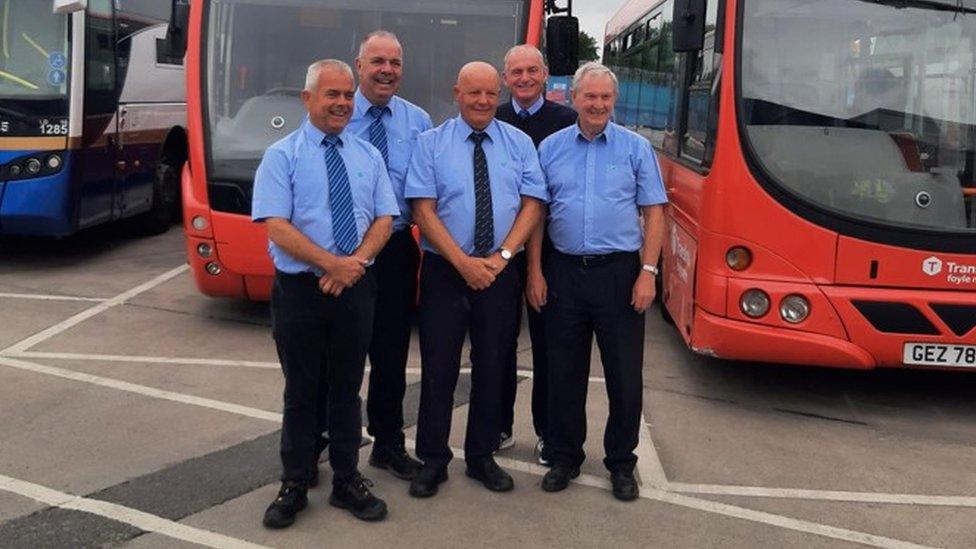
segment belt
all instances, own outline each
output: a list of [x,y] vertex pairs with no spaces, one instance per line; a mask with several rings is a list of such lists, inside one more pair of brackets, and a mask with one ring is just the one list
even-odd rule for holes
[[587,267],[607,264],[621,260],[636,257],[637,252],[614,252],[606,254],[594,255],[575,255],[562,253],[557,250],[553,250],[553,257],[566,262]]

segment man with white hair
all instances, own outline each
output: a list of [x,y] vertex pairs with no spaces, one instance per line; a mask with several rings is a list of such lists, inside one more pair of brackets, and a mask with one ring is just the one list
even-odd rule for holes
[[[610,121],[619,87],[613,71],[597,63],[587,63],[577,70],[572,83],[573,103],[579,115],[578,123],[550,136],[539,147],[540,159],[551,198],[548,231],[554,247],[543,267],[549,290],[535,304],[543,307],[550,363],[549,382],[549,417],[547,445],[552,467],[542,480],[543,491],[562,491],[579,472],[585,457],[583,449],[586,433],[586,401],[593,334],[600,350],[609,401],[609,414],[604,435],[605,465],[610,472],[614,497],[629,502],[640,495],[633,472],[637,459],[634,450],[638,444],[643,392],[642,373],[645,312],[655,298],[655,279],[664,230],[663,207],[667,200],[655,155],[646,139]],[[538,246],[538,237],[530,245]]]
[[287,527],[307,504],[307,488],[314,479],[320,433],[329,432],[329,461],[334,473],[329,502],[363,520],[380,520],[387,514],[386,504],[370,492],[371,482],[360,475],[357,467],[362,425],[359,394],[372,330],[376,286],[370,266],[390,236],[393,219],[399,212],[383,159],[374,147],[346,130],[352,111],[355,87],[351,67],[338,60],[321,60],[309,66],[302,98],[309,115],[298,129],[268,148],[255,175],[252,219],[267,226],[270,254],[276,270],[271,299],[272,331],[285,379],[283,418],[280,452],[283,469],[281,491],[265,512],[263,523],[270,528]]
[[[511,95],[511,100],[502,104],[497,111],[497,118],[514,126],[531,137],[536,148],[549,135],[574,123],[578,115],[573,109],[545,99],[545,90],[548,71],[541,51],[535,46],[525,44],[512,47],[505,55],[503,80]],[[545,449],[545,436],[547,421],[547,357],[543,326],[543,314],[530,304],[527,313],[532,352],[532,367],[533,371],[531,404],[533,424],[538,440],[536,446],[538,463],[548,465]],[[514,408],[518,381],[516,367],[517,339],[509,352],[509,363],[503,397],[500,450],[514,445]],[[518,270],[527,296],[545,291],[545,280],[541,271],[541,257],[527,257],[531,249],[515,258],[514,263]],[[547,254],[552,247],[547,237],[543,236],[542,255]],[[521,307],[517,326],[521,325]]]
[[403,194],[409,159],[419,134],[433,127],[431,118],[423,109],[396,95],[402,78],[403,62],[402,48],[395,34],[380,29],[364,36],[355,64],[360,78],[348,131],[373,144],[383,156],[401,214],[394,219],[392,237],[377,257],[373,270],[377,285],[377,299],[372,343],[368,352],[371,366],[367,402],[368,431],[375,439],[369,460],[372,466],[389,470],[396,477],[412,481],[421,465],[405,451],[403,404],[406,386],[405,376],[417,290],[417,271],[420,259],[419,249],[410,229],[412,220],[409,206]]

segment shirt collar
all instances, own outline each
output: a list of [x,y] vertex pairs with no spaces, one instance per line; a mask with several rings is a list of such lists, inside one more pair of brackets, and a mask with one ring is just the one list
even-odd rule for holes
[[[368,100],[362,92],[360,87],[357,87],[354,97],[354,115],[358,117],[364,116],[368,113],[368,109],[374,105]],[[392,115],[395,109],[396,96],[393,96],[386,106],[389,110],[390,114]]]
[[[467,141],[471,133],[477,131],[470,127],[460,114],[456,117],[457,125],[457,135],[461,141]],[[497,121],[493,118],[490,123],[483,131],[487,134],[490,141],[497,142],[500,136]]]
[[[302,125],[302,130],[309,142],[317,146],[321,145],[323,140],[327,135],[313,124],[311,122],[307,114]],[[338,134],[339,140],[339,145],[341,146],[348,140],[346,133],[348,128],[344,128],[343,131]]]
[[538,99],[531,105],[526,109],[525,109],[512,97],[511,101],[514,111],[517,114],[523,110],[529,111],[530,116],[535,114],[541,109],[545,102],[545,95],[540,95]]
[[[604,130],[596,136],[593,141],[597,141],[602,140],[607,143],[611,142],[611,137],[614,131],[614,123],[609,121]],[[586,142],[590,142],[582,132],[578,120],[571,128],[576,139],[581,139]]]

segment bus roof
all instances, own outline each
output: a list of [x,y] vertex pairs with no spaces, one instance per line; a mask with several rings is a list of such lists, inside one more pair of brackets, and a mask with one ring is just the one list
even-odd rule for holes
[[624,30],[665,0],[628,0],[608,21],[605,27],[605,34],[603,44],[606,45],[618,36]]

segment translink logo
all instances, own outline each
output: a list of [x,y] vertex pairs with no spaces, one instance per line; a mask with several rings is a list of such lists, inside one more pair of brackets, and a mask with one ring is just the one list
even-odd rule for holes
[[930,276],[938,275],[942,271],[943,267],[943,262],[938,258],[933,256],[923,260],[922,269],[924,273]]

